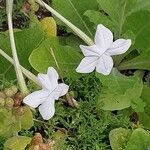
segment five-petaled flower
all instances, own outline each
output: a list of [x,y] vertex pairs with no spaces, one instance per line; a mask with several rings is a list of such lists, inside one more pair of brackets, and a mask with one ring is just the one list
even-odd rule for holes
[[113,60],[111,56],[116,55],[122,54],[126,52],[128,50],[131,45],[131,40],[129,39],[119,39],[113,42],[113,35],[111,31],[107,28],[100,24],[100,25],[97,26],[97,29],[95,37],[95,44],[91,46],[88,46],[80,45],[80,47],[85,57],[84,57],[79,65],[76,69],[77,72],[82,73],[89,73],[95,70],[95,67],[97,72],[106,75],[110,74],[111,71],[113,67]]
[[26,97],[24,98],[23,102],[28,105],[34,108],[38,107],[39,105],[39,111],[43,118],[43,119],[48,120],[54,115],[55,111],[55,100],[56,100],[60,99],[58,98],[66,94],[69,88],[69,86],[63,83],[58,84],[58,74],[54,68],[50,67],[49,66],[47,74],[38,74],[38,79],[42,87],[42,90],[36,91],[32,93]]

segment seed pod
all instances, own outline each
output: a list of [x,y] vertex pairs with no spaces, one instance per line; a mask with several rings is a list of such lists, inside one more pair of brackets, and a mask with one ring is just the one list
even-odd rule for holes
[[12,98],[8,97],[5,99],[5,106],[11,108],[12,108],[14,104],[14,100]]
[[44,143],[40,143],[39,146],[39,150],[51,150],[49,145]]
[[18,90],[17,86],[14,85],[9,88],[13,91],[14,96],[16,94]]
[[23,95],[19,92],[15,94],[14,99],[14,107],[22,106],[21,105],[23,99]]
[[12,88],[6,88],[4,91],[4,92],[7,98],[8,97],[12,97],[14,94],[14,92],[10,89]]
[[5,105],[5,99],[4,98],[0,98],[0,105],[1,107]]
[[6,98],[6,96],[4,92],[0,92],[0,98],[3,98],[1,99]]
[[34,137],[32,138],[31,145],[39,145],[39,143],[43,143],[43,139],[41,134],[39,133],[35,133]]

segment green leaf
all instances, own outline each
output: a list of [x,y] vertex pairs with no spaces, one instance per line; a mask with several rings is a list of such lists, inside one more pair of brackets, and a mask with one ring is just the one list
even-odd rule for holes
[[140,97],[142,92],[143,84],[138,78],[134,76],[128,77],[123,75],[117,71],[118,70],[113,69],[112,73],[108,76],[97,74],[96,75],[102,83],[103,87],[102,86],[102,90],[99,96],[99,103],[102,103],[103,106],[101,108],[104,110],[120,110],[131,106],[131,102],[133,99],[137,99],[136,100]]
[[109,16],[113,22],[114,25],[116,29],[115,34],[119,36],[121,35],[122,31],[122,27],[124,23],[124,21],[126,17],[127,12],[129,12],[132,7],[135,0],[130,1],[126,0],[110,0],[112,1],[108,0],[98,0],[99,3],[101,8],[102,8],[102,10],[106,12]]
[[20,131],[21,129],[20,121],[18,119],[17,121],[14,115],[13,116],[12,110],[9,110],[5,108],[1,108],[0,111],[0,136],[6,137],[10,137],[11,136],[15,133]]
[[132,109],[136,112],[144,112],[144,108],[146,105],[145,101],[144,103],[143,100],[140,98],[136,99],[134,99],[131,101],[131,105]]
[[30,143],[31,139],[31,138],[23,136],[14,136],[16,137],[9,138],[4,144],[4,150],[25,150],[26,146]]
[[122,62],[119,66],[118,68],[119,70],[134,69],[146,70],[150,70],[150,50],[149,52],[145,52],[145,50],[142,54],[130,60]]
[[150,87],[146,85],[144,85],[141,97],[146,104],[146,106],[144,110],[145,111],[141,113],[137,113],[139,114],[139,119],[141,121],[139,122],[143,124],[145,128],[150,129],[150,120],[149,122],[150,118],[150,100],[149,102],[150,94]]
[[127,18],[123,27],[123,32],[129,31],[129,30],[133,32],[135,36],[135,40],[134,47],[140,51],[138,52],[142,52],[145,51],[150,48],[150,38],[149,40],[150,32],[150,23],[146,20],[150,20],[150,12],[148,11],[141,11],[137,12],[133,14],[128,17]]
[[29,107],[25,106],[23,108],[24,112],[20,119],[21,123],[21,128],[26,130],[30,129],[33,125],[34,124],[33,120],[33,116],[31,111]]
[[48,67],[52,66],[57,69],[57,70],[61,76],[65,76],[69,74],[70,73],[76,73],[75,70],[81,59],[81,57],[80,53],[69,46],[61,46],[58,38],[49,38],[42,42],[42,43],[38,48],[34,50],[30,56],[29,61],[33,68],[39,72],[46,72],[48,68]]
[[92,37],[93,35],[93,28],[91,28],[91,24],[85,16],[83,15],[86,10],[93,10],[97,9],[97,1],[95,0],[91,0],[93,1],[89,0],[82,1],[76,0],[53,0],[52,5],[54,9],[55,9],[62,15],[66,18],[76,26],[87,34]]
[[137,77],[132,76],[128,77],[120,73],[117,69],[113,69],[111,72],[111,74],[107,76],[97,73],[96,75],[102,83],[104,85],[102,86],[109,87],[107,88],[113,92],[123,93],[124,94],[126,90],[132,87],[133,87],[134,83],[137,81]]
[[112,92],[107,89],[105,91],[103,88],[102,92],[99,97],[99,104],[100,102],[103,106],[102,105],[101,109],[106,110],[110,110],[112,111],[117,110],[121,110],[127,108],[131,106],[131,100],[129,95],[125,94],[126,95],[121,95],[118,93],[113,93],[115,92],[111,93]]
[[111,130],[109,134],[110,145],[111,145],[112,150],[123,150],[125,147],[127,140],[128,139],[130,134],[130,130],[122,128],[117,128],[112,130]]
[[150,147],[150,136],[149,132],[144,130],[145,129],[139,128],[135,130],[134,130],[129,140],[129,142],[128,142],[126,147],[125,150],[148,150]]
[[89,18],[90,22],[94,23],[94,26],[95,30],[98,24],[103,24],[110,29],[113,29],[112,21],[104,14],[103,14],[98,11],[92,10],[88,10],[83,14]]
[[[26,29],[21,31],[15,32],[15,38],[16,46],[18,54],[18,55],[21,65],[23,65],[25,68],[30,69],[31,67],[28,61],[28,58],[33,49],[35,49],[40,43],[43,39],[43,32],[38,28],[29,28],[31,29]],[[0,55],[0,74],[6,77],[8,78],[6,79],[11,79],[15,77],[14,67],[4,58]],[[8,34],[1,33],[0,36],[0,48],[5,51],[5,52],[11,56],[11,52],[10,43],[9,39]]]
[[141,10],[150,10],[150,1],[148,0],[97,0],[100,5],[100,7],[101,7],[103,11],[105,11],[113,22],[114,25],[116,30],[115,35],[120,36],[122,32],[123,25],[126,20],[126,18],[132,14],[133,13],[137,12]]

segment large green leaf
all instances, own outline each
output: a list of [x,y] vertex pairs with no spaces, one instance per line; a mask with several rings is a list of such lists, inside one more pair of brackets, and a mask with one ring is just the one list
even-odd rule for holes
[[118,128],[111,130],[109,134],[110,145],[111,145],[112,150],[120,150],[125,148],[125,146],[130,134],[130,130],[123,128]]
[[99,11],[92,10],[88,10],[83,14],[88,17],[91,23],[92,22],[94,25],[95,30],[98,24],[102,24],[109,28],[109,29],[113,30],[113,25],[112,20],[111,20],[107,17],[108,16],[104,14],[99,12]]
[[127,18],[123,27],[123,32],[129,31],[129,30],[133,32],[135,36],[135,40],[134,47],[140,51],[138,52],[142,52],[141,53],[144,51],[145,51],[150,48],[150,37],[149,39],[150,33],[150,22],[146,20],[150,20],[150,12],[148,11],[141,11],[137,12],[133,14],[128,17]]
[[109,87],[107,88],[113,92],[116,92],[124,94],[126,90],[132,87],[133,87],[133,86],[137,80],[137,77],[133,76],[128,77],[122,74],[116,69],[114,68],[111,72],[111,74],[107,76],[97,73],[96,75],[102,83],[104,85],[102,86]]
[[54,9],[55,9],[62,15],[83,31],[90,36],[93,36],[93,28],[91,28],[91,24],[85,16],[83,15],[86,10],[93,10],[97,9],[97,1],[95,0],[85,0],[83,1],[79,0],[53,0],[52,3]]
[[12,110],[7,109],[5,108],[1,108],[0,111],[0,136],[6,137],[10,137],[11,136],[15,133],[20,131],[21,129],[20,121],[18,119],[17,121],[14,115],[13,116]]
[[31,139],[31,138],[23,136],[15,136],[13,137],[8,139],[4,144],[4,150],[25,150],[26,146],[30,143]]
[[[28,58],[33,49],[35,49],[40,43],[43,39],[43,32],[38,28],[29,28],[31,29],[26,29],[21,31],[15,32],[15,38],[16,46],[18,54],[19,59],[21,64],[25,67],[29,69],[31,67],[28,61]],[[13,71],[14,69],[10,63],[4,58],[1,55],[0,57],[0,74],[6,77],[8,78],[6,79],[13,79],[11,78],[15,77],[14,71]],[[5,52],[11,56],[11,50],[10,45],[9,38],[7,33],[1,33],[0,36],[0,48],[5,51]]]
[[53,37],[55,38],[50,38],[45,40],[38,48],[34,50],[30,56],[29,61],[33,68],[39,72],[46,72],[48,68],[48,67],[52,66],[57,69],[59,73],[61,76],[65,76],[69,74],[67,73],[75,73],[75,69],[79,63],[81,59],[81,56],[79,52],[69,46],[61,46],[59,40],[60,39]]
[[22,129],[26,129],[26,130],[31,128],[32,127],[34,123],[33,120],[33,116],[31,111],[29,107],[25,106],[24,105],[23,110],[24,112],[22,116],[20,116],[21,118],[20,119],[21,123],[21,127]]
[[119,70],[134,69],[149,70],[150,70],[150,52],[147,53],[146,51],[145,53],[143,52],[144,53],[130,60],[122,62],[119,66]]
[[125,150],[148,150],[150,147],[150,134],[149,132],[144,130],[145,129],[139,128],[135,130],[134,130],[129,140],[129,142],[128,142],[126,147]]
[[141,97],[146,104],[147,104],[144,110],[144,112],[140,113],[139,112],[139,117],[140,123],[144,125],[145,128],[150,129],[150,120],[149,122],[150,118],[150,99],[149,101],[150,95],[150,87],[146,85],[144,85],[144,86]]
[[128,15],[129,17],[132,13],[142,10],[150,10],[150,1],[148,0],[98,0],[99,3],[101,8],[106,12],[112,21],[116,29],[116,35],[119,36],[120,36],[122,32],[122,28],[125,21],[127,17]]
[[103,84],[102,90],[99,96],[99,102],[104,106],[100,107],[104,110],[120,110],[131,106],[131,103],[133,99],[138,100],[141,95],[143,84],[138,78],[133,76],[129,77],[125,76],[120,73],[119,73],[115,68],[109,76],[99,75],[101,74],[96,74],[99,79],[102,83],[102,86]]

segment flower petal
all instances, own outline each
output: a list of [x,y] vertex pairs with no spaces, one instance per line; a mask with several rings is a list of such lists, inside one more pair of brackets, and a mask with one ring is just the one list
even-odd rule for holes
[[109,75],[113,67],[113,60],[110,56],[103,54],[105,55],[103,55],[100,57],[96,66],[96,71],[99,73],[101,73],[105,75]]
[[38,76],[38,80],[41,85],[43,89],[46,89],[50,91],[50,93],[53,89],[51,85],[51,83],[49,79],[49,76],[47,74],[43,74],[39,73]]
[[80,49],[81,49],[85,57],[86,56],[100,56],[101,55],[100,51],[96,45],[88,46],[80,45]]
[[49,81],[50,79],[51,86],[53,90],[58,86],[58,79],[59,77],[57,72],[53,67],[49,67],[48,70],[47,74],[49,77]]
[[111,31],[107,28],[101,24],[97,26],[97,29],[95,37],[95,43],[99,48],[103,49],[103,52],[105,52],[110,46],[113,42],[113,35]]
[[124,40],[126,39],[119,39],[114,42],[112,44],[108,50],[105,52],[109,55],[117,55],[125,53],[129,48],[131,45],[131,40],[130,39]]
[[93,69],[95,69],[98,58],[99,57],[86,57],[84,58],[83,58],[79,65],[76,69],[77,72],[80,73],[89,73],[93,71],[95,70]]
[[58,84],[58,85],[54,91],[50,94],[50,97],[53,99],[58,100],[59,98],[60,97],[64,95],[68,92],[69,86],[63,83],[62,83]]
[[38,90],[40,91],[36,91],[30,94],[23,99],[23,102],[28,105],[34,108],[36,108],[37,107],[45,101],[47,100],[49,94],[48,91],[44,90]]
[[41,105],[39,107],[39,111],[43,119],[48,120],[53,117],[55,112],[55,108],[54,103],[55,105],[55,100],[54,99],[50,99],[46,101]]

